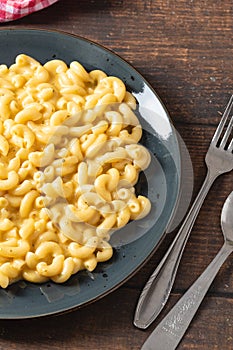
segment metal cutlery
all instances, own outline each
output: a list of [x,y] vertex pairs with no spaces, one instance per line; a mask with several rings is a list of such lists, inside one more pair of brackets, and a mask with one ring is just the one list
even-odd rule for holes
[[221,225],[224,238],[224,244],[216,256],[205,270],[195,282],[159,324],[152,333],[143,345],[141,350],[175,350],[180,342],[200,305],[210,286],[217,274],[219,270],[227,258],[233,251],[233,192],[231,192],[224,204],[221,217]]
[[186,244],[195,221],[205,198],[216,178],[222,174],[233,170],[233,140],[231,137],[233,122],[233,117],[229,118],[233,105],[233,96],[232,94],[213,137],[206,155],[205,160],[207,167],[207,175],[199,192],[172,244],[158,266],[150,277],[141,294],[136,309],[134,319],[134,325],[139,328],[145,329],[154,321],[161,311],[166,303],[170,294],[176,275],[179,264]]

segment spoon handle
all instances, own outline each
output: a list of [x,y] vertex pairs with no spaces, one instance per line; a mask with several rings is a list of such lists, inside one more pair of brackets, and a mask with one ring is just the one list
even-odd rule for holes
[[159,324],[152,333],[143,345],[141,350],[154,350],[156,345],[156,350],[175,350],[181,340],[201,303],[210,286],[222,265],[233,250],[233,247],[226,243],[225,243],[219,252],[210,264],[195,282]]
[[218,175],[219,174],[213,173],[208,170],[206,177],[200,190],[180,229],[168,250],[164,256],[160,263],[150,277],[141,294],[136,309],[134,319],[134,324],[136,327],[145,329],[154,321],[163,308],[167,301],[174,283],[179,264],[186,244],[195,221],[204,200],[212,184]]

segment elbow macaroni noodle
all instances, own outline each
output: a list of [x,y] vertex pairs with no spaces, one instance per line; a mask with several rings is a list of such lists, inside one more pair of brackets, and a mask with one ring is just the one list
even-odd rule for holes
[[34,59],[21,53],[11,66],[0,65],[0,287],[5,288],[10,284],[21,279],[37,283],[45,282],[50,279],[57,283],[63,283],[72,275],[83,269],[94,270],[98,263],[109,260],[114,252],[108,241],[112,232],[124,226],[131,220],[137,220],[147,215],[151,209],[150,201],[144,196],[136,196],[134,186],[138,179],[138,173],[150,164],[150,153],[138,143],[143,132],[134,111],[136,104],[134,97],[127,91],[124,84],[119,78],[108,76],[101,70],[95,70],[88,73],[79,62],[72,62],[69,67],[62,60],[52,60],[42,65]]

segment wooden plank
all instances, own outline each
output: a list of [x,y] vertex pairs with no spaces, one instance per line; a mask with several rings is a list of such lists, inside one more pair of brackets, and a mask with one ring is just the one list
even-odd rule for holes
[[[20,349],[38,350],[38,344],[41,350],[55,349],[76,350],[96,349],[107,350],[113,349],[120,350],[130,349],[131,350],[138,350],[159,321],[162,317],[180,296],[180,294],[173,294],[167,305],[166,310],[161,315],[158,320],[145,331],[140,330],[133,326],[132,321],[134,309],[134,302],[137,295],[136,291],[125,286],[103,299],[89,306],[74,312],[57,317],[43,318],[35,320],[12,321],[0,321],[0,348],[9,350]],[[224,298],[214,296],[205,299],[178,349],[193,349],[198,350],[217,349],[232,350],[232,334],[233,316],[232,312],[233,303],[232,298]]]

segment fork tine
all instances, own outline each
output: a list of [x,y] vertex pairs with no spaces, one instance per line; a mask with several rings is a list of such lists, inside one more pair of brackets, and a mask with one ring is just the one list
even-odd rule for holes
[[233,152],[233,139],[232,139],[230,144],[228,148],[229,153],[230,152]]
[[228,147],[228,151],[231,152],[233,152],[233,137]]
[[231,133],[233,125],[233,117],[232,117],[224,135],[220,144],[220,148],[225,148],[227,142]]
[[230,99],[224,112],[217,128],[212,139],[211,143],[215,144],[216,145],[223,130],[227,119],[231,111],[233,104],[233,95],[231,95]]

